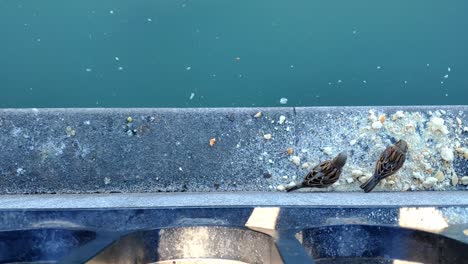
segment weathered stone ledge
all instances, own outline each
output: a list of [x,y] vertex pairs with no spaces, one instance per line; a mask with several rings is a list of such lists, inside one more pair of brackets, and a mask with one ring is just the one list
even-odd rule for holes
[[[459,190],[466,189],[464,176],[468,176],[468,163],[464,152],[468,147],[468,106],[394,106],[390,107],[320,107],[298,108],[229,108],[207,109],[0,109],[0,194],[60,193],[156,192],[261,191],[275,191],[279,185],[285,185],[304,176],[309,168],[321,160],[328,159],[340,151],[348,151],[349,159],[339,183],[324,191],[359,191],[359,183],[372,173],[375,161],[384,147],[400,137],[407,140],[411,145],[408,161],[398,175],[381,184],[375,191],[432,190]],[[449,161],[443,154],[448,150],[454,157]]]

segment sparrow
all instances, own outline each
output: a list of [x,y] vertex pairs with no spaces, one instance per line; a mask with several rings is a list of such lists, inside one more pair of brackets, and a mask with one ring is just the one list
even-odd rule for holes
[[399,140],[394,144],[389,146],[384,150],[376,164],[374,175],[359,187],[367,193],[373,190],[378,183],[383,179],[388,177],[394,174],[402,167],[404,163],[406,158],[406,154],[408,150],[408,146],[407,142],[403,140]]
[[311,169],[311,170],[305,177],[302,183],[285,189],[289,192],[301,188],[306,187],[325,188],[332,185],[338,180],[347,159],[347,155],[345,152],[341,152],[333,159],[322,162]]

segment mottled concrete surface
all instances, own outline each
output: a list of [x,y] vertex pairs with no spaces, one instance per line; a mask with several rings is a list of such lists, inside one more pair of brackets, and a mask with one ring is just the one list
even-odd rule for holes
[[[329,159],[340,151],[347,150],[350,156],[340,181],[332,187],[324,191],[359,191],[359,179],[372,173],[375,161],[384,147],[400,137],[408,140],[413,150],[404,169],[395,177],[377,187],[376,191],[384,190],[392,191],[433,189],[438,190],[467,189],[462,180],[468,173],[468,162],[457,150],[467,147],[468,106],[434,107],[360,107],[199,109],[0,109],[0,194],[137,192],[275,191],[277,186],[300,180],[311,166],[322,160]],[[447,134],[431,129],[431,117],[442,117]],[[453,161],[441,160],[440,150],[446,146],[454,155]],[[381,126],[373,127],[376,117],[379,121],[384,113],[386,118]],[[301,159],[298,167],[291,161],[292,155]],[[433,183],[428,179],[437,175],[439,181]],[[403,115],[392,118],[397,111],[403,111]],[[295,152],[291,155],[286,154],[288,147]],[[286,117],[284,123],[279,124],[280,116]],[[272,139],[265,139],[264,134],[272,134]],[[216,143],[210,147],[211,138],[216,138]],[[253,116],[261,110],[262,116],[258,118]],[[361,171],[362,175],[357,174],[352,171]]]

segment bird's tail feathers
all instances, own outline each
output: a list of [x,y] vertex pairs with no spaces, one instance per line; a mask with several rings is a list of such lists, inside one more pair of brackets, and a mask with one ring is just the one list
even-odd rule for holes
[[297,184],[293,186],[290,186],[286,187],[286,191],[289,192],[296,190],[303,187],[302,182],[301,184]]
[[370,178],[364,183],[361,186],[360,184],[360,188],[364,190],[365,193],[367,193],[371,191],[376,187],[379,182],[379,178],[374,175]]

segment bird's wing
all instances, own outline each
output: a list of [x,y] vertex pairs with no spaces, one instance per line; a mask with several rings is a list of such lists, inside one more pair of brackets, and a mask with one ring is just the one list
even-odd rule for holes
[[303,185],[309,187],[322,188],[327,187],[332,184],[336,182],[339,176],[338,170],[332,166],[330,162],[323,162],[313,168],[306,176],[304,180]]
[[382,179],[392,175],[398,171],[402,166],[406,158],[404,154],[399,151],[396,150],[392,147],[388,147],[382,154],[378,161],[376,165],[375,175],[378,175],[380,179]]

